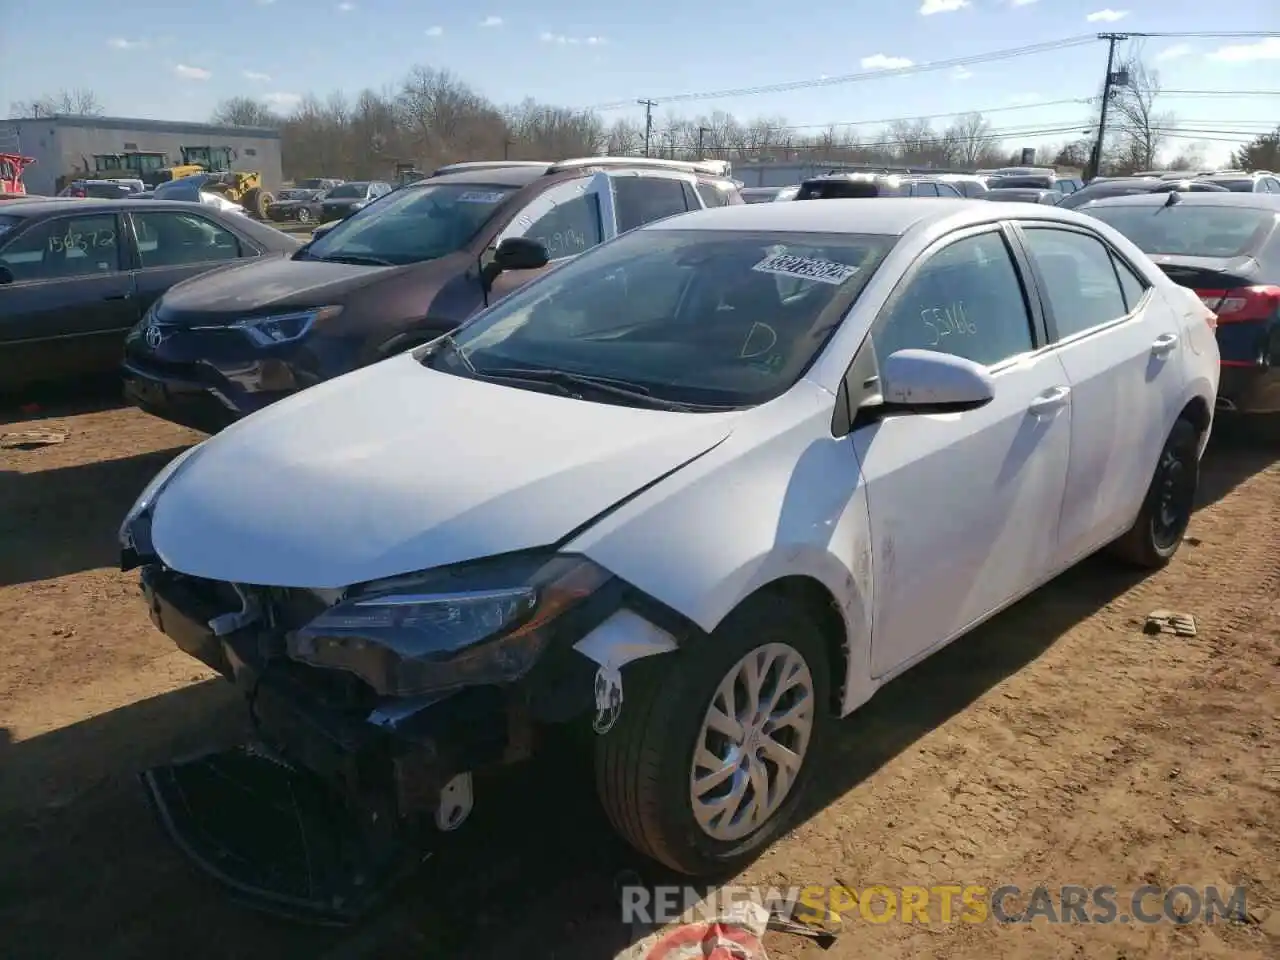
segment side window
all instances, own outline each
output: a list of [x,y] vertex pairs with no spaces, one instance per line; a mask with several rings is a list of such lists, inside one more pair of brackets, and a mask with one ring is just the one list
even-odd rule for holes
[[703,204],[699,199],[698,195],[693,185],[686,181],[682,181],[682,189],[687,210],[697,210],[702,208]]
[[871,334],[877,356],[882,359],[901,349],[929,349],[960,356],[989,366],[1034,349],[1031,322],[1020,282],[1004,238],[997,230],[960,239],[930,256],[895,294]]
[[558,204],[542,215],[527,228],[523,235],[543,243],[551,260],[575,256],[602,242],[603,237],[598,196],[594,193],[581,193]]
[[964,195],[954,186],[947,183],[937,183],[935,186],[939,196],[950,198],[960,198]]
[[0,261],[12,274],[15,282],[67,279],[113,273],[120,269],[120,248],[117,233],[117,220],[114,214],[58,218],[33,225],[0,249]]
[[612,177],[619,234],[648,223],[688,211],[681,182],[677,179],[625,175]]
[[1145,294],[1148,288],[1148,283],[1135,273],[1126,263],[1112,252],[1112,260],[1119,278],[1127,309],[1130,313],[1135,309]]
[[194,214],[171,212],[131,213],[142,268],[170,267],[235,259],[241,256],[239,240],[229,230],[205,218]]
[[1081,233],[1057,229],[1025,227],[1025,234],[1029,255],[1039,274],[1047,304],[1056,323],[1059,338],[1065,338],[1124,316],[1129,312],[1108,249],[1101,241]]
[[729,204],[727,193],[718,189],[714,185],[706,183],[699,182],[696,189],[703,202],[706,207],[712,207],[725,206]]
[[937,197],[939,194],[937,187],[932,182],[918,182],[912,185],[912,195],[919,197]]

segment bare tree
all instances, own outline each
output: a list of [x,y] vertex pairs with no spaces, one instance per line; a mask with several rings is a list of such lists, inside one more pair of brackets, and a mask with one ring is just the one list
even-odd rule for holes
[[1153,167],[1175,119],[1172,114],[1156,112],[1156,104],[1161,90],[1158,73],[1147,68],[1140,59],[1135,59],[1123,68],[1128,74],[1126,85],[1113,88],[1111,104],[1115,119],[1115,128],[1118,136],[1114,151],[1114,162],[1121,170],[1130,172]]
[[1192,171],[1203,169],[1206,164],[1205,154],[1207,145],[1203,143],[1192,143],[1191,145],[1173,155],[1168,162],[1169,170]]
[[223,100],[216,106],[211,118],[213,123],[228,126],[251,127],[274,127],[280,120],[264,102],[248,97],[238,96]]
[[61,90],[53,95],[46,95],[32,100],[12,102],[10,107],[12,115],[17,118],[33,118],[57,116],[79,116],[94,117],[103,115],[103,108],[95,93],[87,88],[75,88],[68,90]]
[[956,119],[948,128],[945,135],[952,150],[952,160],[962,165],[979,167],[984,165],[998,157],[999,139],[994,135],[991,123],[980,113],[973,112]]

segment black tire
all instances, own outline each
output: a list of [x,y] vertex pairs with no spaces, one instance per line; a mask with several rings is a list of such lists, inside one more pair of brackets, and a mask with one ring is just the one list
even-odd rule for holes
[[[678,872],[693,876],[714,876],[738,869],[787,828],[801,801],[832,718],[827,655],[823,639],[813,619],[794,604],[775,597],[763,597],[739,607],[709,638],[687,650],[644,659],[624,669],[622,708],[615,727],[596,739],[596,774],[598,795],[615,830],[636,850]],[[748,653],[767,644],[785,644],[802,657],[812,678],[814,713],[808,746],[790,790],[777,810],[752,833],[729,841],[712,838],[696,822],[689,790],[693,758],[710,704],[718,686]]]
[[1197,453],[1201,432],[1186,419],[1179,419],[1175,424],[1163,448],[1140,512],[1132,527],[1111,545],[1111,552],[1119,558],[1136,566],[1154,569],[1165,566],[1177,552],[1193,512],[1199,476],[1199,464]]
[[310,223],[314,218],[308,207],[298,207],[296,216],[299,223]]
[[267,207],[275,199],[269,192],[259,187],[255,187],[245,192],[241,202],[251,217],[261,220],[265,219]]

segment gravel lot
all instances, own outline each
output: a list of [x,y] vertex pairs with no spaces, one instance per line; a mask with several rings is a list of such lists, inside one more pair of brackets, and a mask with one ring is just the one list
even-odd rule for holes
[[[852,919],[828,956],[853,958],[1274,957],[1280,954],[1280,467],[1277,450],[1221,430],[1206,459],[1201,506],[1176,563],[1146,581],[1095,557],[892,684],[849,721],[822,762],[824,771],[810,818],[746,872],[743,882],[882,884],[1173,884],[1248,886],[1248,922],[1156,926],[873,925]],[[239,736],[239,716],[228,690],[151,628],[133,577],[115,570],[114,534],[120,518],[149,476],[198,435],[109,404],[80,403],[21,414],[0,411],[0,435],[11,429],[66,430],[66,442],[35,450],[0,450],[0,610],[6,649],[0,672],[0,923],[6,956],[15,958],[181,956],[186,960],[242,957],[608,957],[629,942],[612,891],[613,876],[628,866],[658,880],[611,838],[591,795],[588,773],[570,761],[553,758],[480,792],[474,821],[381,916],[360,932],[295,927],[247,912],[189,867],[162,837],[143,801],[134,774],[151,763]],[[1195,639],[1144,635],[1142,619],[1157,607],[1190,612],[1200,625]],[[771,958],[816,957],[818,946],[789,934],[767,935]]]

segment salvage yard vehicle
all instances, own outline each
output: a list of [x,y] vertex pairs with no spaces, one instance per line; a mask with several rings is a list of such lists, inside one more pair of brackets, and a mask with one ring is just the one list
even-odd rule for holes
[[723,177],[703,174],[701,165],[651,160],[612,161],[588,158],[551,164],[468,167],[402,187],[314,238],[290,260],[252,265],[174,288],[155,307],[126,341],[125,394],[144,411],[210,433],[291,393],[431,340],[453,329],[477,311],[536,276],[626,230],[663,217],[704,208],[709,188],[730,203],[734,198]]
[[832,173],[804,180],[794,199],[799,201],[821,199],[910,197],[936,197],[957,198],[963,195],[956,187],[937,178],[911,175],[852,173]]
[[1192,290],[1216,316],[1216,336],[1222,364],[1219,409],[1235,413],[1280,414],[1280,195],[1221,191],[1165,194],[1113,198],[1092,203],[1081,210],[1120,231],[1151,257],[1155,264],[1177,283]]
[[995,202],[1008,202],[1056,205],[1063,199],[1063,195],[1058,191],[1046,188],[1024,187],[993,187],[986,192],[982,199]]
[[267,217],[274,222],[287,222],[310,223],[318,221],[322,213],[322,201],[327,192],[322,189],[292,188],[280,191],[279,196],[267,206]]
[[27,191],[22,179],[23,170],[35,162],[34,158],[10,153],[0,153],[0,199],[7,199],[20,196],[26,196]]
[[11,392],[35,383],[119,370],[125,336],[155,300],[172,285],[215,268],[264,257],[281,256],[297,249],[299,243],[276,230],[205,207],[163,201],[103,200],[88,198],[31,200],[5,206],[0,214],[0,391]]
[[[686,875],[718,874],[744,865],[797,814],[820,746],[883,684],[1101,547],[1151,569],[1176,553],[1193,509],[1200,458],[1211,430],[1219,363],[1207,308],[1112,228],[1076,213],[966,201],[888,200],[738,205],[663,219],[600,244],[493,305],[453,334],[275,405],[178,456],[145,489],[120,526],[122,567],[137,569],[152,620],[178,645],[243,688],[260,742],[252,749],[153,768],[144,779],[164,823],[191,857],[261,904],[331,918],[359,913],[371,892],[468,818],[482,772],[536,753],[548,728],[564,724],[592,739],[600,798],[616,830],[640,852]],[[327,798],[325,820],[301,813],[298,797]]]
[[329,191],[320,204],[320,221],[326,222],[344,219],[381,197],[392,191],[391,185],[382,181],[349,181]]

